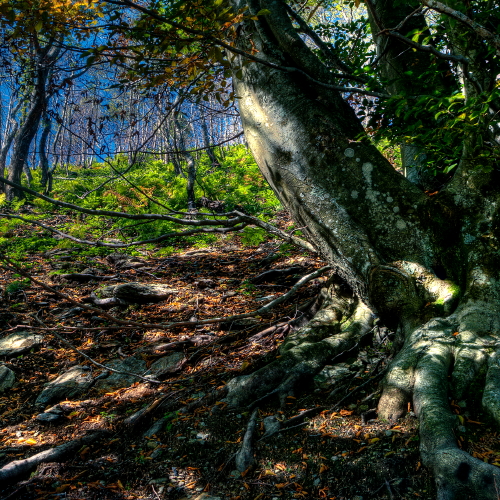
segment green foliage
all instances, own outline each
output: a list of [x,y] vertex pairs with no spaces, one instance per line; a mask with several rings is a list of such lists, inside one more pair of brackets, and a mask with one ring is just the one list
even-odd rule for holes
[[53,238],[48,237],[28,236],[30,237],[0,238],[0,249],[8,254],[12,257],[22,259],[28,254],[31,254],[37,252],[45,252],[53,248],[57,245],[58,241]]
[[[174,166],[158,160],[140,161],[130,166],[127,157],[119,156],[105,163],[95,163],[90,167],[71,166],[70,170],[76,173],[75,178],[56,181],[52,197],[89,209],[117,211],[134,214],[151,213],[167,214],[173,211],[185,211],[187,206],[187,180],[182,176],[175,174]],[[248,149],[243,144],[214,150],[220,164],[214,168],[207,154],[200,154],[197,160],[197,173],[195,191],[196,198],[205,197],[212,201],[222,201],[224,211],[238,209],[254,215],[269,216],[281,205],[263,177]],[[219,237],[213,234],[199,234],[187,237],[174,237],[182,229],[179,225],[169,221],[128,221],[124,219],[106,220],[102,218],[83,214],[72,214],[72,221],[60,229],[77,238],[92,240],[111,238],[125,242],[150,239],[169,233],[174,235],[168,242],[167,254],[173,252],[175,247],[182,246],[206,247],[216,242]],[[249,228],[243,232],[243,244],[256,245],[263,240],[263,231]],[[81,255],[104,255],[114,250],[102,247],[88,247]],[[44,202],[33,198],[32,203],[40,210],[55,209]],[[74,246],[74,242],[62,239],[58,244],[59,249]],[[36,189],[40,173],[36,170],[34,182]],[[130,183],[123,180],[119,173],[124,174]],[[137,252],[131,247],[130,253]],[[200,207],[201,212],[208,210]]]
[[[203,155],[199,161],[198,174],[198,195],[203,195],[213,200],[220,200],[225,202],[225,209],[229,211],[239,207],[250,214],[257,215],[267,211],[278,209],[280,204],[259,170],[249,150],[243,145],[236,145],[225,150],[220,167],[214,168],[207,155]],[[218,158],[222,156],[219,151]]]
[[179,412],[175,411],[177,412],[169,412],[164,415],[164,418],[166,422],[165,427],[165,432],[169,432],[173,429],[174,422],[177,417]]
[[266,240],[268,236],[266,231],[260,228],[250,227],[245,227],[241,234],[241,243],[245,246],[257,246]]
[[6,286],[5,290],[6,294],[11,295],[13,295],[26,289],[30,286],[31,282],[30,279],[26,278],[22,280],[16,280],[11,282]]
[[483,134],[477,134],[477,130],[487,130],[492,119],[487,112],[491,101],[500,97],[500,89],[496,88],[491,94],[466,98],[458,90],[451,95],[437,92],[433,95],[425,95],[417,97],[397,95],[380,104],[377,110],[377,116],[382,113],[384,117],[376,129],[375,137],[391,144],[405,142],[421,145],[426,155],[425,165],[435,173],[449,174],[457,165],[465,143],[469,143],[474,153],[470,159],[471,164],[481,171],[491,171],[499,159],[493,147],[484,142]]

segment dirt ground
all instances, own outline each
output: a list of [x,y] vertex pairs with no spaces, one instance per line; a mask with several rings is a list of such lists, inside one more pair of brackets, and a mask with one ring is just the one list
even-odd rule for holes
[[[23,355],[0,360],[16,374],[16,385],[0,397],[0,467],[99,431],[94,442],[83,445],[59,461],[42,464],[10,483],[0,484],[0,499],[211,499],[252,500],[306,498],[345,500],[435,498],[433,479],[419,460],[418,422],[409,406],[406,417],[393,425],[379,421],[371,410],[376,407],[378,384],[391,355],[391,333],[380,326],[376,343],[362,347],[359,358],[345,357],[344,362],[356,368],[351,378],[333,394],[331,388],[319,388],[305,380],[298,395],[281,408],[271,399],[259,405],[254,466],[240,474],[234,464],[251,412],[249,408],[230,409],[215,396],[232,377],[249,373],[276,358],[284,333],[280,328],[253,342],[252,337],[278,323],[286,324],[301,314],[301,307],[315,297],[327,277],[312,280],[292,298],[264,316],[245,321],[165,329],[118,325],[85,307],[87,297],[104,283],[96,279],[84,282],[68,280],[53,272],[80,273],[90,266],[100,276],[115,276],[115,282],[166,283],[178,292],[160,303],[114,307],[106,312],[125,321],[160,323],[233,315],[258,309],[266,301],[285,293],[293,283],[293,278],[254,285],[251,279],[267,269],[284,269],[300,265],[306,274],[323,265],[318,259],[272,240],[253,248],[243,247],[234,238],[207,249],[190,249],[164,257],[146,251],[139,257],[147,264],[134,268],[116,268],[105,255],[89,256],[77,246],[29,255],[30,275],[82,304],[79,308],[59,295],[35,285],[13,287],[11,283],[25,279],[14,269],[4,266],[1,276],[0,338],[23,328],[44,336],[41,347]],[[192,336],[211,335],[214,340],[205,345],[180,347],[186,358],[182,368],[154,384],[141,381],[106,394],[92,387],[83,399],[64,402],[65,414],[57,423],[42,423],[35,418],[42,411],[33,404],[44,385],[66,369],[77,364],[91,367],[96,376],[104,371],[60,340],[55,332],[93,360],[105,365],[109,360],[140,354],[150,364],[160,357],[148,348],[151,344],[184,341]],[[500,440],[477,409],[466,407],[464,402],[449,401],[454,412],[459,414],[465,431],[459,438],[462,448],[491,463],[500,465]],[[320,406],[322,410],[298,426],[262,441],[264,417],[273,415],[282,421]],[[126,420],[145,409],[134,425]],[[157,422],[161,422],[153,432],[145,433]],[[24,229],[11,237],[22,237]]]

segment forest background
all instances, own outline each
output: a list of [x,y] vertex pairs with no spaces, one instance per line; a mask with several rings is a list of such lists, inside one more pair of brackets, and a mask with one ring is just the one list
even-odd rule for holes
[[232,1],[153,2],[64,0],[0,2],[2,28],[0,126],[0,257],[2,261],[1,417],[3,421],[0,477],[6,481],[5,498],[364,498],[498,498],[500,448],[495,429],[500,416],[496,363],[498,294],[497,215],[499,13],[494,1],[454,5],[433,1],[332,2]]

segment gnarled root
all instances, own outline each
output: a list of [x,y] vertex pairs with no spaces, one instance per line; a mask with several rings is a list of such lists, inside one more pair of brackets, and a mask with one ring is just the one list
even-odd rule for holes
[[280,349],[280,356],[273,362],[252,374],[235,378],[226,385],[228,392],[225,400],[231,406],[253,406],[259,401],[270,396],[278,396],[283,405],[287,396],[292,395],[294,389],[301,380],[312,377],[318,373],[327,363],[340,354],[354,348],[359,342],[372,328],[374,317],[373,313],[366,305],[349,295],[337,293],[340,285],[332,285],[329,296],[323,307],[307,325],[289,336]]
[[[467,396],[466,391],[478,374],[487,368],[486,387],[483,398],[483,406],[499,423],[500,419],[500,367],[498,363],[497,342],[495,335],[500,329],[498,308],[482,302],[469,302],[447,318],[435,318],[411,333],[406,340],[405,345],[394,361],[384,382],[384,392],[379,404],[379,417],[390,421],[404,414],[406,403],[413,397],[414,409],[420,421],[421,453],[423,461],[435,474],[439,500],[464,499],[495,500],[500,497],[500,469],[474,458],[459,448],[456,435],[460,421],[450,410],[449,397],[460,399]],[[447,384],[450,371],[452,371],[451,384]]]

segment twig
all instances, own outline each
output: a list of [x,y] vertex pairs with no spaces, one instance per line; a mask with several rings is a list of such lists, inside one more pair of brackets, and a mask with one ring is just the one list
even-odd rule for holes
[[390,500],[394,500],[394,498],[391,487],[388,481],[386,479],[385,481],[385,485],[388,491],[389,496]]
[[315,416],[319,413],[327,409],[326,405],[307,410],[292,418],[282,423],[278,429],[272,433],[266,434],[259,439],[259,442],[286,431],[289,431],[303,426],[309,422],[304,422],[305,419]]
[[264,306],[252,312],[224,317],[220,317],[203,320],[191,321],[174,322],[163,324],[156,324],[144,323],[127,320],[122,320],[111,315],[101,309],[86,305],[51,287],[35,278],[18,266],[4,254],[0,253],[0,260],[3,260],[9,264],[6,268],[14,270],[23,276],[28,278],[46,290],[57,295],[82,308],[96,313],[119,324],[129,326],[136,326],[140,328],[146,328],[169,329],[176,327],[195,327],[201,325],[220,323],[257,316],[268,313],[272,309],[281,303],[287,300],[296,293],[299,288],[308,282],[323,274],[332,267],[327,265],[303,277],[287,292],[278,298]]
[[373,376],[367,380],[362,384],[351,391],[347,394],[334,405],[333,410],[335,410],[339,408],[342,402],[351,396],[363,387],[368,384],[373,382],[378,378],[379,378],[386,372],[387,368],[385,368],[385,369],[378,373],[377,375]]
[[136,425],[138,421],[155,410],[159,406],[167,399],[173,395],[169,393],[157,399],[152,403],[144,408],[142,408],[130,416],[125,419],[123,423],[127,426],[132,426]]
[[484,39],[492,43],[497,48],[497,52],[500,52],[500,37],[489,31],[485,27],[471,19],[461,12],[450,7],[443,3],[436,0],[422,0],[423,4],[436,11],[449,16],[470,27],[473,31]]

